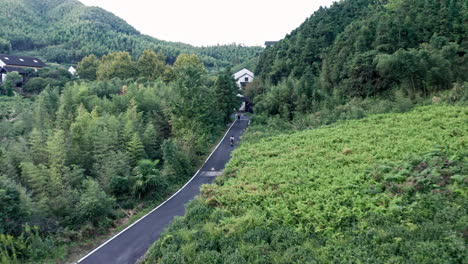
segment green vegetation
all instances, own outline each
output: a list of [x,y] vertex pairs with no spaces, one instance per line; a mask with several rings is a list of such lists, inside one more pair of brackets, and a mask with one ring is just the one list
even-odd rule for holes
[[178,56],[183,53],[190,53],[197,54],[208,68],[221,68],[234,66],[257,56],[262,51],[262,47],[246,47],[236,44],[206,47],[194,47],[187,44],[163,41],[141,34],[131,26],[111,13],[96,7],[88,7],[75,0],[44,0],[40,1],[30,0],[0,0],[0,21],[0,52],[37,56],[50,62],[65,63],[76,63],[86,56],[93,54],[99,57],[118,51],[128,51],[134,59],[138,57],[147,49],[166,54],[168,64],[173,64]]
[[[18,75],[13,73],[1,89],[0,110],[0,263],[35,263],[66,258],[68,246],[104,234],[132,212],[162,200],[188,179],[230,119],[230,114],[238,102],[237,89],[228,69],[257,64],[257,80],[245,89],[256,105],[252,125],[224,172],[214,185],[204,186],[200,197],[188,205],[186,215],[176,219],[148,253],[145,263],[466,263],[467,197],[467,123],[467,1],[411,0],[343,0],[316,12],[283,40],[258,55],[262,48],[233,45],[197,48],[186,44],[165,42],[141,34],[122,20],[99,8],[86,7],[76,0],[0,0],[0,52],[38,56],[57,63],[78,63],[79,81],[62,69],[53,67],[32,74],[22,91],[33,99],[19,98],[15,92]],[[217,70],[217,76],[209,75],[210,70]]]
[[259,58],[256,73],[259,78],[254,86],[250,87],[249,94],[257,105],[256,112],[270,116],[279,116],[286,120],[292,120],[298,117],[319,111],[332,109],[353,100],[371,97],[391,97],[395,90],[401,91],[405,97],[427,96],[435,92],[450,89],[457,83],[461,85],[468,80],[466,73],[468,69],[466,55],[468,50],[466,18],[467,8],[466,1],[456,0],[445,1],[433,0],[400,1],[396,0],[381,1],[361,0],[347,0],[334,3],[331,7],[319,9],[297,29],[275,45],[266,49]]
[[[145,52],[136,65],[143,76],[137,80],[120,80],[119,68],[114,61],[131,60],[129,53],[112,53],[99,64],[97,76],[101,76],[101,67],[105,62],[109,65],[102,69],[107,74],[103,81],[91,81],[69,82],[62,86],[49,86],[31,100],[18,97],[0,96],[0,193],[0,263],[41,263],[49,259],[64,259],[67,254],[67,245],[93,238],[100,234],[106,234],[110,228],[118,225],[127,214],[161,201],[184,183],[192,174],[230,120],[226,118],[240,102],[225,77],[233,75],[226,70],[214,81],[207,77],[207,71],[199,58],[194,55],[180,55],[174,65],[172,81],[153,80],[165,69],[154,72],[145,71],[147,65],[157,64],[166,67],[154,52]],[[50,69],[37,73],[41,76],[60,82],[60,73]]]
[[255,138],[255,130],[250,132],[249,144],[244,144],[236,150],[222,177],[216,180],[216,184],[204,186],[200,197],[188,205],[186,215],[175,220],[161,238],[149,251],[145,263],[338,263],[342,262],[363,263],[461,263],[466,259],[467,197],[467,172],[466,132],[468,128],[468,112],[464,106],[433,105],[417,108],[409,113],[375,115],[361,120],[345,121],[316,129],[268,137]]
[[467,199],[467,161],[466,133],[468,129],[466,57],[467,49],[466,2],[458,0],[445,1],[431,0],[398,1],[344,0],[317,11],[298,28],[274,46],[266,48],[258,60],[256,72],[258,79],[245,91],[255,102],[255,115],[241,147],[235,151],[223,175],[212,185],[204,186],[200,197],[188,205],[185,216],[176,219],[147,254],[145,263],[436,263],[462,263],[466,261]]

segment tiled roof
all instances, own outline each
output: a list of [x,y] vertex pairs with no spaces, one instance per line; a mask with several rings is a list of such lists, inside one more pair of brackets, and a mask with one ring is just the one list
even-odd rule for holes
[[41,68],[46,66],[46,64],[39,59],[34,57],[22,56],[17,56],[5,54],[0,54],[0,60],[3,61],[6,65],[13,66],[34,67]]

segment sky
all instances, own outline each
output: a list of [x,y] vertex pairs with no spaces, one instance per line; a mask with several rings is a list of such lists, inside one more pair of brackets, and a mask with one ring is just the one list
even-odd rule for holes
[[79,0],[84,4],[90,6],[97,6],[109,11],[122,18],[142,33],[163,40],[181,42],[199,46],[236,43],[251,46],[261,46],[266,41],[272,41],[279,40],[303,23],[311,14],[321,6],[329,6],[334,0],[238,0],[234,1],[224,0]]

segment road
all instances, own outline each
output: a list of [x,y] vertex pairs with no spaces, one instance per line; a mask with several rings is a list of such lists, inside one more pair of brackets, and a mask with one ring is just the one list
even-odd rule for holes
[[171,197],[142,218],[95,249],[77,262],[81,264],[104,264],[108,263],[117,264],[133,264],[146,253],[148,249],[159,237],[162,232],[168,225],[174,217],[183,215],[185,211],[185,205],[197,195],[199,194],[201,184],[211,184],[216,176],[220,174],[229,160],[232,151],[235,147],[230,147],[230,137],[234,136],[237,143],[244,130],[248,125],[248,118],[243,116],[240,120],[235,121],[230,127],[218,145],[197,173],[192,177],[190,181]]

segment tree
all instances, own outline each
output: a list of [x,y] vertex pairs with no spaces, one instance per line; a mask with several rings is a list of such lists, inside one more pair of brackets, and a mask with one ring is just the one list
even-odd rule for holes
[[7,78],[4,84],[0,87],[1,89],[1,93],[8,96],[12,96],[13,94],[14,89],[16,88],[18,84],[22,82],[23,78],[18,72],[14,71],[7,74]]
[[11,47],[11,43],[10,41],[6,39],[0,38],[0,53],[8,53],[11,51],[12,45]]
[[79,222],[85,223],[89,222],[96,226],[106,222],[102,220],[104,220],[113,216],[113,208],[116,200],[109,196],[102,190],[97,182],[91,179],[89,179],[84,181],[83,185],[84,189],[78,204],[77,209],[79,217]]
[[195,153],[201,152],[206,145],[207,139],[213,134],[223,117],[216,110],[215,101],[212,90],[204,84],[204,78],[206,70],[198,57],[194,55],[181,54],[178,58],[174,65],[176,76],[170,110],[171,112],[171,123],[174,135],[186,143],[192,146]]
[[45,89],[49,84],[54,83],[54,80],[49,78],[36,77],[38,78],[33,78],[28,81],[23,87],[24,92],[33,93],[38,93]]
[[45,164],[47,161],[48,156],[47,155],[47,151],[45,142],[45,138],[41,132],[36,128],[33,128],[29,137],[29,141],[33,160],[35,164]]
[[17,234],[21,227],[29,217],[31,212],[31,205],[23,189],[12,181],[8,179],[4,176],[0,176],[0,234]]
[[176,63],[175,61],[174,65],[174,69],[177,77],[189,77],[193,81],[198,82],[194,85],[201,85],[202,76],[206,75],[206,70],[204,66],[199,57],[194,54],[182,54],[177,57]]
[[165,140],[162,146],[164,163],[163,170],[163,176],[169,181],[179,181],[184,179],[190,175],[192,171],[190,160],[187,154],[182,149],[179,143],[173,140]]
[[162,158],[161,150],[160,147],[162,143],[162,139],[158,134],[153,123],[149,122],[147,125],[142,138],[143,145],[145,146],[145,151],[147,154],[149,158],[154,159]]
[[233,110],[239,107],[240,101],[237,95],[239,93],[239,89],[232,75],[231,71],[228,69],[218,75],[217,80],[215,84],[215,93],[216,105],[220,113],[223,115],[224,121],[226,123],[230,122],[230,117],[233,112]]
[[145,50],[138,60],[136,66],[138,71],[139,77],[143,77],[149,80],[155,80],[163,76],[166,68],[164,55],[161,53],[156,53],[151,50]]
[[97,71],[100,65],[100,62],[98,58],[93,54],[90,55],[85,57],[78,63],[77,71],[78,75],[81,78],[89,80],[96,80],[97,78]]
[[145,157],[145,153],[143,144],[142,143],[140,138],[137,133],[134,133],[131,139],[128,143],[127,149],[129,157],[130,157],[130,164],[133,168],[136,165],[139,160]]
[[136,77],[137,73],[134,63],[131,58],[130,54],[127,52],[116,52],[103,56],[100,64],[97,71],[97,80],[109,80],[114,78],[127,79]]
[[155,193],[156,195],[164,193],[168,187],[166,179],[163,178],[158,168],[159,160],[154,161],[145,159],[139,161],[133,172],[135,176],[135,182],[133,188],[134,195],[140,198],[146,196],[151,193]]

